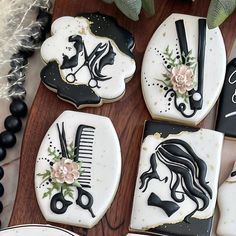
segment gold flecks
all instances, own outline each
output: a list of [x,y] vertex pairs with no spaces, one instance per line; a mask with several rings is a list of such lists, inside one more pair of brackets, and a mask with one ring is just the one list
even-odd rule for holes
[[210,36],[210,40],[213,40],[212,36],[211,38]]
[[166,32],[164,32],[163,35],[164,38],[166,36]]
[[82,35],[86,35],[86,31],[84,27],[82,27],[80,31],[81,36]]
[[143,147],[143,150],[146,151],[147,149],[147,147]]

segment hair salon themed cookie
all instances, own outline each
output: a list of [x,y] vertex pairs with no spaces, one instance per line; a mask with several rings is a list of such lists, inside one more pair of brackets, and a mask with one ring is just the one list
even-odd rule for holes
[[155,235],[182,236],[198,235],[199,236],[209,236],[211,232],[212,223],[216,200],[221,158],[221,153],[223,142],[223,134],[212,130],[192,128],[176,125],[151,121],[147,121],[145,125],[143,140],[141,147],[139,167],[134,197],[130,229],[133,231],[143,233],[151,233]]
[[227,66],[225,80],[221,96],[220,97],[220,101],[218,111],[218,115],[216,125],[216,130],[217,130],[226,134],[224,135],[235,138],[236,136],[236,125],[235,127],[236,119],[236,59],[235,57]]
[[220,186],[218,193],[218,204],[220,211],[220,218],[218,224],[217,230],[217,234],[221,236],[235,236],[236,234],[236,218],[235,220],[236,212],[236,206],[235,202],[236,190],[236,163],[235,161],[233,169],[230,174],[230,175],[226,181]]
[[1,229],[0,234],[0,236],[43,236],[79,236],[79,235],[65,229],[49,225],[31,224],[28,224],[24,225],[20,225],[7,228]]
[[93,227],[103,216],[111,204],[116,193],[120,179],[121,167],[121,157],[119,141],[115,130],[109,118],[80,112],[65,111],[58,117],[49,129],[43,140],[38,153],[35,170],[35,187],[37,199],[40,208],[43,215],[47,221],[73,225],[88,228]]
[[206,19],[182,14],[172,14],[161,24],[152,37],[147,47],[143,60],[141,78],[143,95],[148,109],[152,117],[159,120],[168,120],[186,124],[197,125],[210,111],[216,102],[222,88],[225,74],[226,58],[225,48],[222,36],[219,28],[209,30],[206,24]]
[[55,91],[60,98],[74,104],[78,109],[86,106],[98,106],[105,102],[111,102],[119,99],[125,94],[125,83],[131,79],[135,71],[136,66],[132,52],[134,45],[134,38],[128,31],[118,25],[112,17],[103,15],[99,13],[89,13],[74,17],[67,16],[59,18],[52,23],[51,32],[52,36],[47,39],[43,44],[41,48],[41,55],[46,64],[41,73],[41,78],[44,84],[51,90]]

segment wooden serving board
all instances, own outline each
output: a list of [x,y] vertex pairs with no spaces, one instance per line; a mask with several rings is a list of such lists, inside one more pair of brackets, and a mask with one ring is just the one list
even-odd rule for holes
[[[125,17],[114,5],[109,5],[104,3],[100,0],[56,0],[54,10],[54,19],[66,15],[75,16],[80,13],[99,11],[104,14],[113,15],[117,20],[120,25],[128,29],[135,36],[136,46],[134,51],[137,68],[134,78],[127,85],[127,90],[124,96],[120,101],[110,104],[106,104],[98,108],[90,108],[82,109],[81,111],[110,117],[117,131],[120,141],[122,153],[122,174],[119,188],[114,201],[107,214],[96,226],[87,232],[87,236],[124,236],[128,231],[131,212],[133,195],[139,158],[139,152],[144,120],[151,119],[144,102],[141,89],[140,80],[141,65],[144,52],[149,40],[153,33],[163,20],[169,16],[173,12],[189,14],[193,15],[206,16],[209,0],[197,0],[193,3],[182,0],[155,0],[157,13],[153,18],[146,18],[142,13],[140,21],[134,22]],[[71,104],[61,101],[56,95],[41,84],[39,88],[28,118],[27,126],[25,132],[21,156],[20,174],[17,194],[14,208],[10,223],[12,225],[30,223],[46,223],[39,209],[36,199],[34,188],[34,170],[37,153],[43,137],[54,120],[65,110],[76,110]],[[234,40],[236,36],[236,17],[234,14],[221,28],[224,36],[227,52],[230,52]],[[66,226],[61,226],[77,233],[83,232],[83,230],[76,227]],[[116,226],[123,223],[117,230],[113,230],[108,225]],[[203,122],[200,126],[205,126]]]

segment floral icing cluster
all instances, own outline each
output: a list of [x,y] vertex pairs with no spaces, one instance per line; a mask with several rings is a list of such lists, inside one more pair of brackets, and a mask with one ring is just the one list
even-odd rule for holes
[[196,64],[195,59],[192,55],[192,49],[187,56],[184,55],[183,54],[181,58],[179,55],[175,56],[173,54],[173,50],[170,50],[168,45],[164,52],[166,62],[165,67],[167,71],[167,73],[163,74],[164,78],[164,84],[175,91],[177,96],[185,98],[188,97],[188,91],[192,90],[193,89],[195,84],[194,81],[194,76],[196,68]]
[[53,192],[55,191],[59,192],[61,191],[62,192],[64,197],[68,196],[73,199],[73,195],[74,189],[73,187],[80,187],[79,180],[78,180],[82,172],[81,168],[82,164],[81,162],[75,162],[74,159],[74,149],[72,144],[67,147],[68,154],[68,158],[63,157],[54,150],[50,148],[48,148],[48,153],[49,157],[52,157],[53,162],[50,162],[50,169],[47,169],[44,173],[40,173],[36,175],[42,177],[42,181],[41,185],[46,182],[49,182],[51,186],[46,189],[48,190],[44,193],[43,198],[47,197],[51,198]]

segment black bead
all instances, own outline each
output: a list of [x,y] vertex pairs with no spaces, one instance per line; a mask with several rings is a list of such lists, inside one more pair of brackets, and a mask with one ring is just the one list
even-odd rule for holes
[[0,165],[0,181],[2,179],[4,175],[4,171],[2,167]]
[[0,145],[6,148],[10,148],[14,146],[16,142],[16,135],[15,137],[14,133],[7,131],[2,131],[4,132],[0,133]]
[[[3,209],[3,205],[1,201],[0,202],[0,213],[2,213]],[[1,221],[0,223],[0,228],[1,226]]]
[[2,184],[0,182],[0,197],[2,197],[4,193],[4,188]]
[[5,159],[6,155],[6,149],[5,148],[0,146],[0,161],[3,161]]
[[10,111],[12,114],[13,115],[17,117],[25,117],[27,114],[28,109],[26,103],[23,101],[19,99],[14,99],[10,105]]
[[9,97],[11,97],[13,99],[17,99],[24,100],[26,96],[26,89],[21,85],[17,83],[17,84],[12,85],[9,89],[8,91]]
[[45,32],[49,32],[50,31],[52,18],[51,14],[47,12],[40,9],[36,20],[40,23],[42,27]]
[[16,69],[12,69],[8,72],[8,76],[7,78],[9,83],[11,84],[15,84],[17,81],[17,84],[24,84],[25,80],[25,68],[14,68]]
[[22,127],[22,123],[20,119],[21,118],[16,117],[12,115],[11,115],[7,117],[4,122],[4,125],[6,129],[7,130],[11,132],[15,133],[20,131]]

